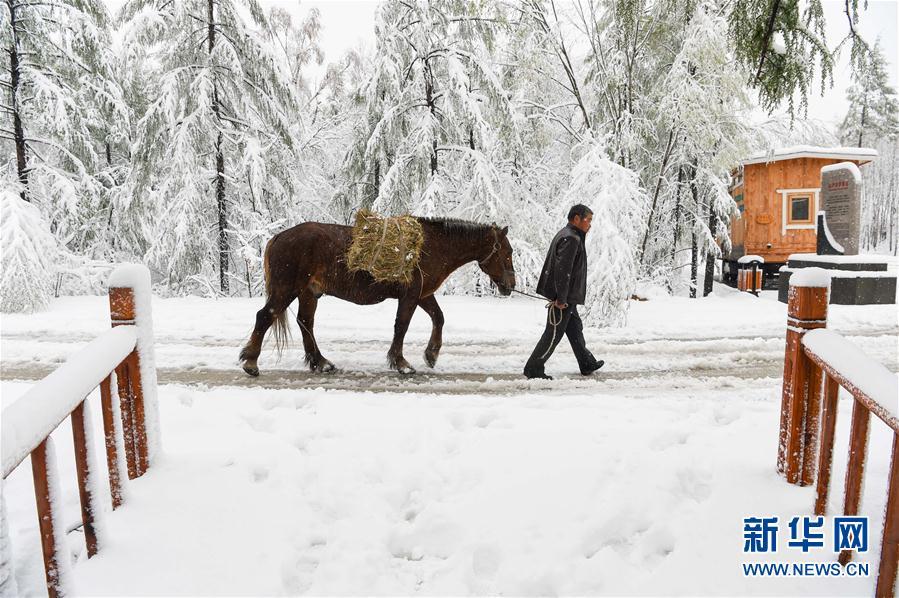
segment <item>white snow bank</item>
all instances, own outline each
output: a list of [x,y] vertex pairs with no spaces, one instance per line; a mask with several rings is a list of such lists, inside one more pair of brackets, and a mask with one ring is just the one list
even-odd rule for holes
[[808,332],[802,340],[804,346],[831,366],[855,387],[884,407],[892,418],[899,420],[899,382],[896,375],[892,373],[884,366],[867,355],[857,346],[831,330],[819,329]]
[[805,268],[794,271],[789,282],[791,286],[799,287],[830,288],[831,272],[825,269],[812,267],[814,268]]
[[[813,488],[793,488],[776,475],[771,454],[777,442],[780,380],[717,391],[672,389],[640,398],[597,390],[587,394],[524,394],[513,397],[338,392],[168,386],[160,388],[166,447],[158,463],[133,488],[126,506],[107,519],[109,540],[98,557],[76,563],[73,594],[85,596],[358,596],[730,595],[835,596],[872,594],[874,577],[804,578],[746,578],[740,562],[770,562],[772,555],[743,553],[742,518],[756,514],[780,517],[779,544],[790,517],[807,514],[814,499]],[[890,443],[883,425],[871,429],[865,513],[876,530],[882,512]],[[30,472],[19,470],[10,494],[10,520],[37,538]],[[828,555],[783,548],[776,559],[799,563]],[[21,574],[23,593],[43,583],[39,567],[33,585]],[[174,542],[159,530],[189,530]],[[838,418],[838,437],[848,433],[849,418]],[[40,564],[40,549],[36,542],[27,562]],[[858,562],[876,562],[876,551],[857,555]],[[77,513],[76,485],[68,483],[73,512]],[[845,453],[835,454],[834,475],[842,470]],[[71,440],[60,434],[58,447]]]
[[72,411],[135,347],[137,340],[137,331],[132,326],[122,326],[112,329],[93,340],[54,372],[37,383],[18,400],[2,410],[2,458],[4,478],[66,418]]
[[745,255],[736,260],[741,264],[747,264],[753,261],[758,261],[756,262],[764,263],[765,261],[763,257],[756,255]]
[[151,463],[159,450],[161,434],[159,422],[157,392],[157,378],[155,364],[154,337],[151,301],[152,297],[150,272],[145,265],[133,263],[125,263],[118,266],[110,275],[108,284],[110,288],[119,287],[129,288],[133,290],[135,305],[135,323],[138,335],[136,346],[138,350],[144,403],[148,450],[148,457]]
[[861,184],[862,178],[861,173],[857,165],[852,162],[842,162],[825,166],[821,168],[821,173],[822,175],[828,172],[845,169],[850,171],[856,184]]

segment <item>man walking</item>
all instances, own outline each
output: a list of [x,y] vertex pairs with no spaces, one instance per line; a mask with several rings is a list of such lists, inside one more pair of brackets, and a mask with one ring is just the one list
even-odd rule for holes
[[586,294],[587,260],[585,246],[585,237],[591,226],[593,213],[587,206],[578,203],[569,210],[567,226],[557,233],[550,246],[536,289],[539,294],[553,302],[548,307],[546,329],[526,364],[523,373],[528,378],[553,379],[544,372],[544,366],[563,336],[567,336],[578,362],[581,374],[588,376],[603,366],[604,360],[597,360],[587,348],[583,334],[583,324],[575,306],[584,303]]

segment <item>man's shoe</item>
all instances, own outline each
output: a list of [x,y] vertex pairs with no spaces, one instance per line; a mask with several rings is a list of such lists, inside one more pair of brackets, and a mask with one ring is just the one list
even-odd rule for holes
[[553,380],[553,378],[544,372],[533,372],[525,370],[523,373],[527,379],[540,379]]
[[587,368],[581,370],[581,375],[588,376],[592,374],[596,371],[600,369],[604,364],[604,360],[599,360]]

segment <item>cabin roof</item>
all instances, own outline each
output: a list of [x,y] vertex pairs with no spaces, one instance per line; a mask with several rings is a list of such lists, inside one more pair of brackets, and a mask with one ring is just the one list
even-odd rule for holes
[[863,163],[873,161],[878,155],[876,149],[852,147],[823,147],[800,145],[755,153],[742,161],[741,165],[768,163],[777,161],[804,158],[816,158],[846,160],[851,160]]

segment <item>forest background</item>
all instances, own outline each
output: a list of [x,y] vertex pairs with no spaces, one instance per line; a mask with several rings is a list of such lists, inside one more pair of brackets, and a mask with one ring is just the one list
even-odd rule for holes
[[[150,266],[156,293],[256,297],[263,292],[262,255],[267,239],[280,230],[308,220],[349,224],[359,208],[509,225],[520,289],[533,289],[547,244],[572,203],[586,203],[596,211],[589,242],[591,289],[586,308],[592,324],[620,324],[636,285],[649,281],[674,293],[701,296],[710,292],[715,259],[728,244],[728,224],[736,208],[727,190],[733,168],[750,154],[798,144],[874,147],[880,157],[865,168],[862,246],[867,251],[896,254],[899,243],[899,106],[890,73],[895,71],[877,38],[867,39],[858,25],[870,17],[865,1],[836,2],[845,34],[829,36],[822,0],[434,0],[387,0],[374,7],[373,40],[325,60],[325,38],[348,33],[324,29],[318,9],[301,11],[254,0],[132,0],[111,7],[99,0],[6,0],[1,17],[0,111],[0,312],[42,309],[53,295],[100,292],[112,263],[137,260]],[[808,117],[808,101],[848,76],[846,111],[838,126]],[[446,282],[445,293],[492,293],[488,280],[472,264]]]

